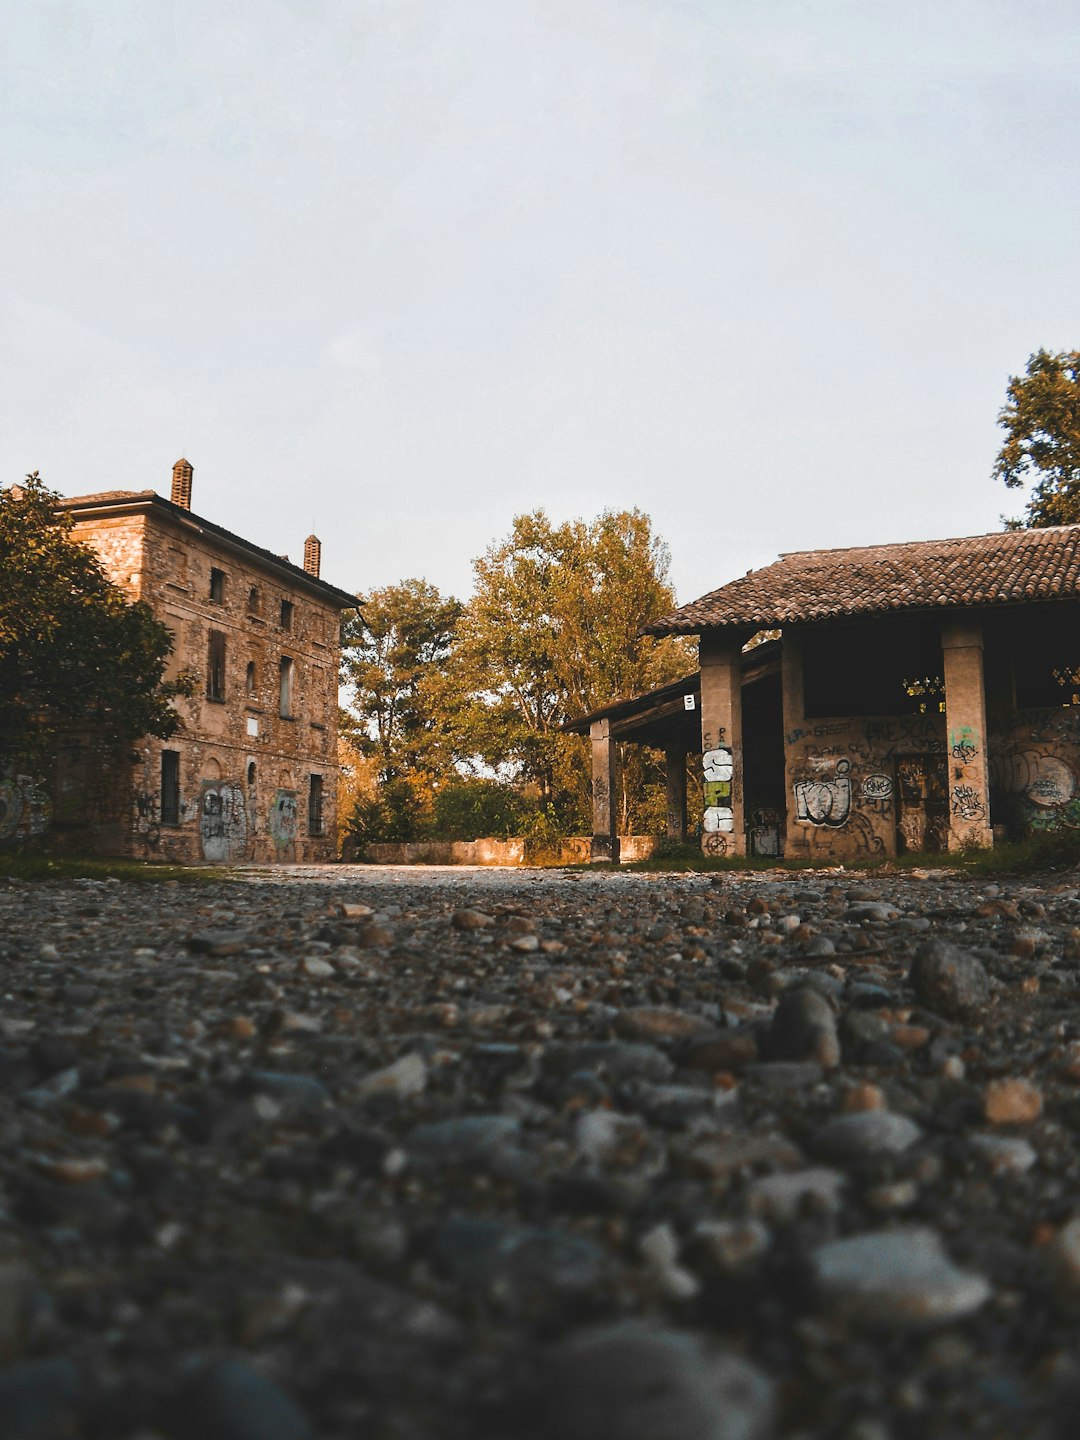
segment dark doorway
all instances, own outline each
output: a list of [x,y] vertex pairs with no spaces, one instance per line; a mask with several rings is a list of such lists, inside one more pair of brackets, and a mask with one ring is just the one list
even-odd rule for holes
[[786,820],[785,803],[785,761],[781,682],[779,674],[774,672],[744,686],[742,701],[744,801],[747,831],[747,850],[752,855],[777,856],[782,854]]
[[947,850],[949,818],[948,797],[948,768],[946,755],[919,755],[897,756],[897,847],[899,853],[941,852]]

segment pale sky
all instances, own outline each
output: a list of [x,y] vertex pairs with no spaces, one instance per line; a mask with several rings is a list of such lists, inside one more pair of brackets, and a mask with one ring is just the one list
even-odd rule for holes
[[35,469],[64,495],[114,488],[168,491],[173,460],[193,462],[195,511],[297,561],[312,528],[324,539],[323,576],[352,591],[422,574],[449,593],[468,593],[472,558],[508,532],[514,515],[543,506],[556,520],[638,505],[672,547],[674,583],[683,602],[789,550],[987,532],[1022,501],[990,480],[1007,380],[1036,348],[1080,349],[1080,11],[1073,0],[211,0],[5,0],[0,17],[0,194],[0,483]]

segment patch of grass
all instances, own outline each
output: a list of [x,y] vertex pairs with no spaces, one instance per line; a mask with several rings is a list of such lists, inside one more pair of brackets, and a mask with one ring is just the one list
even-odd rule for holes
[[832,869],[854,872],[878,871],[939,870],[989,878],[1055,873],[1080,867],[1080,828],[1041,832],[1023,842],[1001,842],[992,849],[973,849],[957,852],[908,853],[898,856],[872,856],[835,859],[828,857],[782,859],[769,857],[706,857],[692,844],[667,848],[653,857],[621,865],[577,865],[562,868],[586,871],[606,870],[645,873],[780,872]]
[[201,884],[226,881],[234,878],[226,868],[191,867],[126,859],[111,859],[0,852],[0,877],[29,882],[62,879],[95,879],[157,883],[174,880],[184,884]]

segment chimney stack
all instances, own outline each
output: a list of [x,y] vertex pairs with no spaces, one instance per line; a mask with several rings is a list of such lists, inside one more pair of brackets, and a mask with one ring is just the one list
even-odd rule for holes
[[305,541],[304,548],[303,569],[308,573],[317,578],[320,574],[321,558],[321,541],[312,533]]
[[186,459],[182,458],[173,465],[171,497],[172,503],[187,510],[191,510],[193,468]]

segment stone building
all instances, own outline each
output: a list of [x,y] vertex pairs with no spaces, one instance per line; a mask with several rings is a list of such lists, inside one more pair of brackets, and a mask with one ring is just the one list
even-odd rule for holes
[[979,846],[1063,825],[1080,826],[1080,525],[923,542],[790,554],[683,607],[648,628],[654,635],[698,634],[700,671],[674,686],[594,712],[571,727],[592,735],[594,758],[594,854],[603,858],[614,847],[609,796],[617,741],[652,744],[667,751],[672,835],[685,834],[685,803],[678,792],[687,752],[700,753],[703,783],[700,809],[703,849],[712,854],[762,853],[826,860]]
[[[334,858],[337,778],[337,701],[341,611],[355,607],[356,598],[320,579],[320,541],[312,535],[305,542],[302,568],[191,512],[192,466],[182,459],[174,467],[170,500],[150,491],[115,491],[63,500],[76,538],[95,548],[108,575],[131,600],[143,600],[177,637],[166,678],[185,673],[193,680],[194,694],[176,701],[184,728],[170,740],[142,739],[130,779],[110,788],[111,801],[89,817],[97,846],[110,852],[185,862],[270,861],[322,861]],[[76,761],[60,762],[54,798],[57,827],[86,818],[86,798],[94,789]]]

